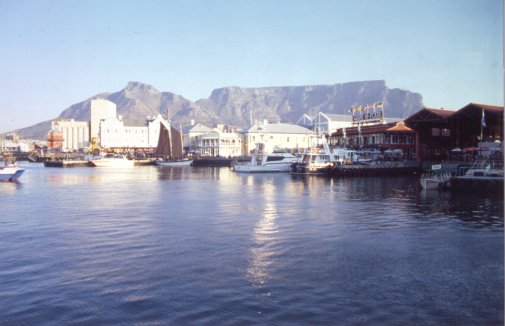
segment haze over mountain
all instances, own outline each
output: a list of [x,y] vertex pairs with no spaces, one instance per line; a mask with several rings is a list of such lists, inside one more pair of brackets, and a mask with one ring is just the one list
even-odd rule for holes
[[[101,93],[73,105],[62,112],[58,118],[86,121],[90,120],[90,104],[92,99],[101,98],[107,99],[117,104],[117,114],[122,116],[125,125],[138,126],[145,125],[146,117],[161,114],[176,124],[187,125],[192,120],[212,127],[217,123],[246,128],[253,121],[261,121],[295,123],[304,114],[311,116],[320,112],[336,114],[348,114],[348,110],[353,106],[384,102],[385,116],[389,118],[404,118],[423,108],[421,94],[399,89],[389,89],[383,80],[344,83],[332,85],[269,87],[252,88],[226,87],[213,90],[209,98],[193,102],[180,95],[169,92],[160,92],[152,86],[138,82],[129,82],[125,88],[115,93]],[[44,139],[51,127],[51,119],[32,126],[14,131],[22,138]]]

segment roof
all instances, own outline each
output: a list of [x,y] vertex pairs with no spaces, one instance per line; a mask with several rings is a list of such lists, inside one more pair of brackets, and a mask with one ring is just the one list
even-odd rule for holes
[[490,111],[503,112],[504,108],[503,106],[497,106],[482,104],[475,103],[471,103],[469,104],[463,108],[463,109],[469,106],[474,106],[483,109],[487,111]]
[[352,115],[335,114],[331,114],[323,113],[332,121],[337,121],[348,122],[352,121]]
[[253,126],[244,132],[248,133],[269,133],[292,134],[312,134],[313,131],[298,125],[278,123],[274,124],[255,124]]
[[345,129],[347,135],[367,134],[389,132],[413,132],[415,131],[405,126],[403,122],[391,122],[391,123],[371,125],[369,126],[362,126],[360,132],[357,127],[340,128],[330,136],[334,137],[343,136],[343,129]]
[[198,123],[194,125],[190,125],[183,128],[183,133],[187,133],[191,132],[198,133],[206,133],[213,130],[210,128],[201,124],[202,123]]
[[451,118],[455,120],[462,120],[481,121],[482,113],[484,111],[487,119],[488,118],[493,116],[499,119],[503,119],[503,107],[497,106],[488,105],[480,104],[470,103],[456,112]]
[[424,108],[405,119],[405,122],[409,123],[416,122],[421,122],[444,121],[448,118],[452,116],[456,111],[448,109],[441,108],[441,109],[428,108]]

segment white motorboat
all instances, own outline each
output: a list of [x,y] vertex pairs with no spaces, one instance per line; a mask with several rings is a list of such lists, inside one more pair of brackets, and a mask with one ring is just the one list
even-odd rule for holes
[[17,181],[17,179],[26,171],[23,169],[18,167],[16,163],[6,160],[4,160],[4,166],[0,167],[0,181],[8,182],[9,181]]
[[335,165],[351,164],[357,159],[356,151],[340,148],[336,148],[332,151],[325,142],[322,149],[318,148],[304,152],[299,160],[291,165],[290,172],[292,174],[328,174]]
[[433,165],[431,171],[422,174],[420,179],[420,183],[423,189],[439,189],[447,187],[447,186],[450,181],[452,177],[451,173],[442,169],[441,165]]
[[296,161],[296,157],[290,153],[280,152],[274,152],[265,154],[255,153],[252,157],[251,161],[235,165],[233,169],[237,172],[246,172],[250,173],[257,172],[286,172],[290,171],[290,167],[292,163]]
[[104,157],[94,157],[94,158],[90,160],[91,164],[96,167],[112,167],[116,168],[133,167],[134,165],[134,161],[127,158],[126,156],[117,154],[109,154]]

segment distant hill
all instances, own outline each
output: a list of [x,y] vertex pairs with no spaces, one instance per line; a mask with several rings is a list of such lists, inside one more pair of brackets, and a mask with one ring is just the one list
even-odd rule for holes
[[[209,98],[193,102],[179,95],[169,92],[160,92],[152,86],[138,82],[129,82],[125,88],[115,93],[101,93],[73,105],[62,112],[58,118],[72,119],[86,121],[90,119],[90,104],[92,99],[101,98],[107,99],[117,104],[117,114],[122,116],[126,125],[144,125],[147,116],[155,116],[159,113],[178,124],[186,125],[192,120],[211,126],[218,123],[241,127],[247,127],[252,120],[267,120],[271,122],[295,123],[304,114],[313,115],[320,111],[325,113],[344,114],[353,106],[371,104],[383,101],[386,118],[404,118],[423,108],[421,94],[399,89],[389,89],[383,80],[345,83],[330,85],[271,87],[252,88],[228,87],[215,89]],[[45,139],[51,125],[51,121],[47,121],[15,131],[21,138]]]

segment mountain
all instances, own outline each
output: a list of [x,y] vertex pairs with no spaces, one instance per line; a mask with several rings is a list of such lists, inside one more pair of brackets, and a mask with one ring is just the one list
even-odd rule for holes
[[[160,113],[177,124],[187,125],[191,120],[212,126],[218,123],[242,127],[250,125],[251,120],[267,120],[271,122],[280,122],[295,123],[303,114],[314,115],[318,112],[337,114],[346,114],[352,106],[372,104],[376,102],[383,102],[386,118],[404,118],[423,108],[422,95],[405,90],[388,88],[383,80],[344,83],[331,85],[296,86],[251,88],[225,87],[213,90],[209,98],[193,102],[177,94],[159,91],[152,86],[138,82],[129,82],[125,88],[115,93],[102,93],[91,97],[82,102],[72,105],[61,113],[58,118],[71,119],[86,121],[90,119],[90,104],[92,99],[101,98],[107,99],[117,104],[117,114],[122,116],[126,125],[144,125],[147,116],[155,116]],[[51,126],[51,121],[45,121],[33,126],[14,131],[22,138],[44,139]]]

